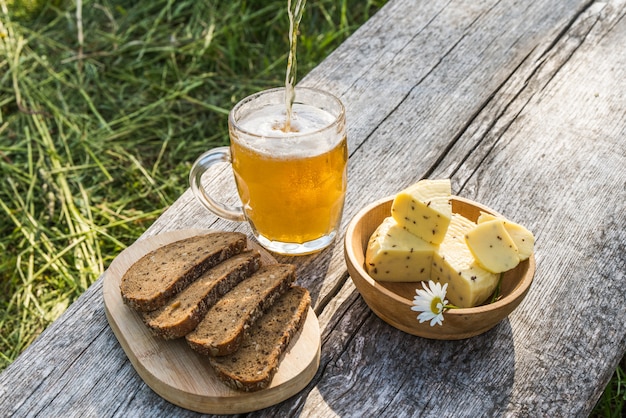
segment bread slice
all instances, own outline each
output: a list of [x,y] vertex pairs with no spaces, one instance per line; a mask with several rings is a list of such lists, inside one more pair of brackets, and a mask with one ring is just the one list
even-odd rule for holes
[[245,234],[234,232],[216,232],[187,238],[161,247],[145,255],[130,267],[121,280],[120,288],[123,301],[133,309],[144,312],[154,310],[164,305],[171,296],[179,292],[208,269],[228,258],[243,251],[247,242]]
[[202,321],[198,324],[197,328],[186,336],[189,345],[196,351],[206,355],[219,356],[230,354],[238,349],[244,336],[244,331],[272,305],[279,296],[289,289],[295,278],[295,267],[288,264],[275,264],[264,266],[253,275],[236,286],[211,307]]
[[258,319],[253,326],[249,329],[239,350],[227,356],[215,357],[209,357],[209,361],[218,376],[225,384],[234,389],[250,392],[267,388],[271,382],[278,368],[279,363],[292,338],[304,324],[311,300],[308,290],[298,286],[293,286],[270,307],[268,312]]
[[185,289],[168,301],[166,305],[156,310],[143,314],[143,320],[153,333],[166,339],[171,339],[183,337],[194,329],[203,318],[210,307],[221,297],[244,279],[250,276],[260,268],[260,255],[258,251],[252,250],[233,256],[207,271]]

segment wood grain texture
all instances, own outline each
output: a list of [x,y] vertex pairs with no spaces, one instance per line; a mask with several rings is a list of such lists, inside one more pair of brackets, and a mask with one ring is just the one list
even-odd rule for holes
[[[346,106],[350,155],[349,183],[342,229],[364,205],[396,192],[423,177],[451,177],[455,194],[483,203],[535,233],[537,270],[531,291],[509,318],[483,335],[463,341],[432,341],[409,335],[385,324],[368,309],[346,274],[341,241],[319,254],[287,260],[298,265],[298,283],[310,289],[322,332],[320,368],[310,384],[295,397],[249,416],[423,416],[588,416],[626,349],[626,103],[626,1],[596,2],[587,0],[537,1],[496,0],[444,1],[392,0],[300,84],[325,88],[341,97]],[[105,320],[100,279],[0,376],[0,410],[16,416],[197,416],[162,399],[149,389],[136,374]],[[248,226],[215,219],[187,192],[146,232],[145,237],[171,230],[194,228],[236,229],[249,234]],[[230,180],[228,176],[209,187],[226,192]]]

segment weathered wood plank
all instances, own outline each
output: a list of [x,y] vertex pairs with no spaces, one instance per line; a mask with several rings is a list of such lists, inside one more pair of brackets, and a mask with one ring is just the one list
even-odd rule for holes
[[[625,350],[626,296],[625,282],[626,204],[626,109],[618,105],[626,91],[626,55],[612,52],[626,37],[624,2],[607,3],[606,10],[596,7],[595,16],[584,16],[571,30],[593,24],[589,31],[584,30],[581,44],[555,69],[548,85],[536,92],[463,189],[482,200],[503,206],[510,198],[489,193],[495,186],[523,202],[510,208],[511,215],[533,226],[539,237],[537,260],[543,267],[537,277],[537,285],[524,306],[514,317],[517,360],[516,375],[528,383],[517,389],[511,403],[548,414],[567,410],[576,415],[588,414]],[[486,168],[506,166],[506,176],[490,176]],[[546,314],[539,308],[547,302],[558,305]],[[558,395],[548,398],[537,395],[556,388]],[[591,397],[579,397],[582,391],[591,391]],[[565,36],[562,43],[577,43]],[[543,150],[541,144],[549,144],[549,148]],[[560,308],[560,301],[568,304]],[[524,201],[523,196],[533,196]]]
[[[452,149],[444,161],[462,161],[465,171],[457,171],[455,178],[460,193],[506,210],[507,214],[537,231],[539,264],[545,266],[527,303],[505,323],[487,335],[468,342],[464,348],[479,358],[489,343],[498,345],[498,356],[492,356],[471,375],[464,376],[458,371],[467,366],[468,358],[449,358],[444,362],[437,355],[449,343],[425,342],[426,349],[381,370],[377,368],[384,353],[374,352],[359,340],[379,341],[376,325],[364,324],[343,357],[327,361],[346,363],[345,370],[335,368],[323,376],[307,400],[305,412],[324,411],[339,414],[377,413],[392,415],[403,411],[384,405],[371,405],[371,399],[377,397],[398,406],[397,398],[409,398],[420,416],[439,415],[444,407],[447,414],[466,416],[512,413],[586,415],[592,408],[610,374],[623,354],[625,346],[624,272],[626,236],[623,229],[626,187],[625,109],[614,110],[625,89],[623,73],[625,57],[614,50],[623,37],[623,4],[593,5],[577,17],[568,30],[537,58],[526,82],[541,85],[530,98],[516,93],[519,102],[506,102],[514,112],[505,126],[485,150],[480,143],[469,150],[481,152],[482,158],[458,159],[458,150]],[[415,384],[391,389],[398,397],[386,396],[388,386],[379,389],[377,382],[382,379],[392,382],[404,376],[393,369],[403,367],[414,371]],[[344,397],[320,396],[322,388],[340,382],[327,394],[342,393],[358,385],[359,396],[351,396],[342,407]],[[367,375],[352,376],[362,358],[377,358]],[[439,383],[448,381],[436,402],[416,399],[415,393],[431,395]],[[387,163],[394,160],[374,145],[364,144],[363,150]],[[383,335],[389,342],[385,347],[400,347],[411,336],[401,335],[396,338]],[[555,300],[547,313],[541,309],[546,294]],[[387,122],[392,125],[404,117],[399,109]],[[588,316],[588,323],[570,321],[572,314],[579,318]],[[596,351],[609,354],[590,360],[588,356]],[[590,48],[601,37],[605,48]],[[424,393],[419,388],[425,384],[435,388]],[[594,330],[581,342],[588,325]],[[606,191],[591,194],[601,184]],[[434,362],[439,365],[435,369],[423,367]],[[588,398],[579,395],[590,391],[594,394]],[[597,289],[597,283],[604,283],[607,289]],[[480,388],[482,383],[489,388],[484,394]],[[568,110],[567,118],[560,109],[565,106]],[[450,168],[442,165],[434,173]],[[454,370],[453,376],[446,375],[445,370]],[[595,72],[585,65],[595,65]],[[567,306],[559,308],[559,300]]]
[[[313,381],[298,397],[249,416],[354,416],[527,415],[587,415],[626,348],[626,230],[626,140],[626,50],[626,1],[597,2],[580,0],[521,2],[512,0],[468,2],[393,0],[301,83],[326,88],[340,95],[347,106],[350,144],[350,181],[343,227],[365,203],[393,193],[424,176],[452,176],[455,192],[486,204],[532,229],[537,236],[537,276],[528,298],[511,317],[486,334],[463,342],[432,341],[410,336],[388,326],[368,310],[347,276],[340,242],[321,254],[289,260],[298,264],[299,282],[310,289],[323,333],[321,367]],[[100,281],[93,286],[19,358],[0,375],[0,410],[19,416],[197,416],[157,397],[137,376],[105,321]],[[166,230],[202,227],[248,231],[247,227],[220,220],[207,212],[187,191],[144,235],[149,236]],[[227,175],[210,187],[234,197]]]

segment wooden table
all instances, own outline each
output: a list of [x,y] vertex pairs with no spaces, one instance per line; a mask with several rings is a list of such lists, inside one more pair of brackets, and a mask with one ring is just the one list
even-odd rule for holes
[[[361,207],[377,199],[392,194],[424,177],[452,179],[454,193],[483,203],[532,230],[536,236],[537,273],[529,295],[512,315],[486,334],[463,341],[435,341],[411,336],[387,325],[370,311],[352,284],[343,259],[342,242],[315,256],[279,259],[298,265],[299,284],[309,287],[322,332],[321,365],[311,384],[293,398],[250,416],[588,416],[626,349],[626,5],[626,1],[548,0],[522,1],[506,0],[438,1],[393,0],[300,83],[327,89],[341,97],[347,108],[350,155],[349,188],[342,230]],[[112,332],[103,313],[102,283],[100,279],[0,375],[0,416],[192,416],[196,413],[177,407],[156,395],[137,375]],[[200,206],[188,191],[143,236],[193,227],[248,231],[247,226],[219,220]],[[230,189],[226,179],[214,187]]]

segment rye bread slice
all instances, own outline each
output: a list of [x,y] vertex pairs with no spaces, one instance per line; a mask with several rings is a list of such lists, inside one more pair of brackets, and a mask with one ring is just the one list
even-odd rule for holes
[[144,314],[143,319],[146,325],[151,329],[153,333],[166,339],[173,339],[183,337],[194,329],[203,318],[210,307],[215,304],[217,300],[246,278],[250,276],[260,268],[261,264],[259,251],[251,250],[234,256],[224,261],[207,271],[182,291],[169,300],[164,306],[156,310]]
[[120,288],[123,301],[133,309],[144,312],[155,310],[164,305],[170,297],[179,292],[208,269],[228,258],[243,251],[247,242],[245,234],[234,232],[216,232],[188,238],[163,246],[145,255],[130,267],[121,280]]
[[292,338],[303,326],[310,304],[310,296],[307,290],[298,286],[293,286],[270,307],[267,313],[257,320],[253,326],[249,329],[239,350],[227,356],[217,357],[209,357],[209,361],[218,376],[225,384],[234,389],[251,392],[266,388],[274,377],[281,359]]
[[288,264],[274,264],[264,266],[253,275],[240,283],[227,293],[209,309],[204,318],[193,331],[186,336],[189,345],[198,352],[206,355],[219,356],[230,354],[238,349],[243,339],[245,330],[257,320],[274,302],[279,296],[289,289],[295,278],[295,267]]

